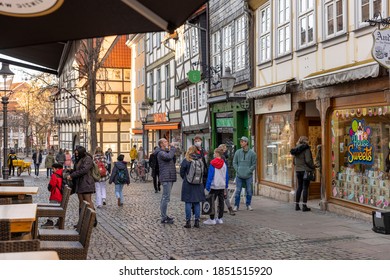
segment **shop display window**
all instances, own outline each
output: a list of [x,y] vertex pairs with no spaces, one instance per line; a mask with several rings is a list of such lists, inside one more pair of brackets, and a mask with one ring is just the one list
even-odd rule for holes
[[344,200],[381,209],[389,209],[390,193],[390,178],[389,174],[390,162],[389,158],[390,122],[390,106],[378,106],[374,107],[365,107],[333,110],[332,114],[330,131],[331,151],[331,167],[332,177],[331,196],[335,198]]
[[262,118],[264,130],[262,134],[263,139],[262,144],[262,179],[273,182],[289,186],[292,186],[292,169],[293,159],[290,153],[291,145],[291,133],[290,126],[291,120],[290,115],[278,114],[266,116]]

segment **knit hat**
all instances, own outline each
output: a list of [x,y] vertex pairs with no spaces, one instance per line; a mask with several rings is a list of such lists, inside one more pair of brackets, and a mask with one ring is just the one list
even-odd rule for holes
[[240,142],[241,140],[244,141],[248,143],[249,141],[249,139],[247,137],[243,136],[240,138]]

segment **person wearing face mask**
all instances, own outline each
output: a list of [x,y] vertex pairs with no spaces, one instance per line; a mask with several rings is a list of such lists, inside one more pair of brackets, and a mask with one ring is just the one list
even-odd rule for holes
[[208,174],[208,167],[206,161],[205,155],[205,151],[202,146],[202,138],[200,135],[196,135],[194,138],[194,145],[197,149],[197,153],[201,158],[203,162],[204,168],[203,179],[204,185],[204,187],[207,180]]

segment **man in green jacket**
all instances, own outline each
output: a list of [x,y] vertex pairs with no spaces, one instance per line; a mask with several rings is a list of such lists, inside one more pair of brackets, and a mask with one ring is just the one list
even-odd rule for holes
[[257,161],[257,156],[255,152],[249,148],[248,143],[248,138],[244,136],[240,139],[241,149],[237,150],[234,155],[233,162],[233,166],[236,172],[236,184],[235,201],[235,205],[232,211],[238,211],[240,202],[240,196],[243,184],[244,182],[246,186],[246,202],[247,210],[252,211],[251,202],[253,191],[253,173],[255,169]]

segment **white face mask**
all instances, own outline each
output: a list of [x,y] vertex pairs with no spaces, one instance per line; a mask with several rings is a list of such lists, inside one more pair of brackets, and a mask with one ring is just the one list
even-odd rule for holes
[[194,145],[199,148],[201,147],[202,143],[202,141],[196,141],[198,142],[194,142]]

